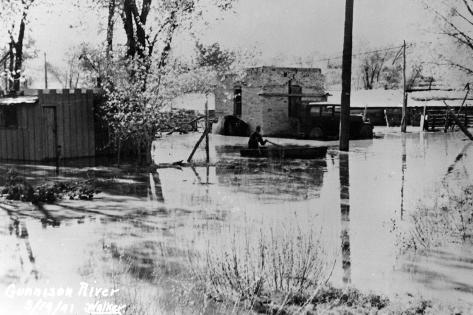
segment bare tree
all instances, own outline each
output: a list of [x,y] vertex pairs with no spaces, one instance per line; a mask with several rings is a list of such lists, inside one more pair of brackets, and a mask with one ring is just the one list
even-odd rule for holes
[[390,58],[392,58],[392,54],[388,51],[381,52],[377,51],[370,54],[364,56],[361,62],[361,75],[363,82],[363,87],[368,90],[373,88],[375,84],[380,81],[381,75],[384,70],[386,70],[384,66],[386,61]]
[[462,71],[469,75],[473,75],[473,61],[471,58],[473,51],[473,0],[448,0],[442,2],[441,6],[436,6],[435,3],[431,3],[424,1],[426,7],[433,11],[440,22],[442,33],[452,39],[464,53],[458,54],[458,53],[453,56],[448,56],[442,55],[442,60],[449,65]]
[[10,87],[11,90],[18,91],[20,88],[20,81],[24,57],[23,49],[25,38],[26,26],[28,22],[28,15],[32,6],[34,5],[35,0],[6,0],[0,4],[0,9],[2,12],[0,18],[5,19],[10,25],[7,26],[7,30],[9,39],[9,70],[13,83]]

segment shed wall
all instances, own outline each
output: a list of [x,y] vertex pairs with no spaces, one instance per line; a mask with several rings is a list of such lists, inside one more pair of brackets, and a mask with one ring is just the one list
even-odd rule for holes
[[58,94],[54,89],[45,93],[39,91],[38,95],[39,99],[36,104],[17,104],[18,128],[12,129],[0,128],[0,159],[38,161],[55,158],[55,151],[51,144],[51,139],[48,139],[48,133],[44,107],[56,107],[57,142],[61,147],[61,158],[68,158],[89,157],[95,155],[95,136],[94,132],[93,95],[92,91],[70,90],[62,90]]

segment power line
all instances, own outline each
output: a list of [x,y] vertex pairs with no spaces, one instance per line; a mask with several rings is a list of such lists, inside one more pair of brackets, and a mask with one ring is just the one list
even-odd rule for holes
[[[353,57],[371,54],[374,53],[387,51],[399,49],[403,48],[403,45],[399,45],[401,46],[397,46],[381,49],[380,49],[369,51],[357,52],[359,53],[352,54]],[[336,57],[322,58],[314,61],[328,61],[333,60],[340,59],[344,56],[341,55]],[[409,48],[410,47],[415,46],[415,43],[410,43],[406,46]]]

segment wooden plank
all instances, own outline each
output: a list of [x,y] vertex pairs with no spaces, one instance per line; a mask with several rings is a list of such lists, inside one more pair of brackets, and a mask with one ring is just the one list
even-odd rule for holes
[[11,130],[12,129],[7,129],[7,140],[8,146],[7,153],[7,158],[11,160],[11,159],[15,159],[16,153],[16,147],[15,149],[13,138],[12,140],[13,134]]
[[17,131],[15,130],[10,129],[9,132],[10,136],[9,137],[10,145],[12,154],[11,155],[11,159],[16,160],[20,159],[19,158],[19,153],[18,155],[19,149],[18,142]]
[[35,115],[36,109],[39,105],[39,103],[37,103],[28,110],[28,126],[30,134],[30,159],[33,160],[37,160],[36,147],[36,134],[37,132],[35,128],[35,119],[36,119]]
[[3,129],[5,144],[5,159],[10,159],[11,157],[11,150],[9,138],[10,134],[9,133],[9,129],[5,128],[6,129]]
[[83,138],[83,156],[90,156],[89,153],[89,129],[92,128],[88,119],[88,93],[84,94],[83,95],[81,105],[83,116],[83,124],[82,126],[84,140]]
[[41,106],[44,102],[42,101],[39,105],[35,107],[34,123],[35,135],[35,160],[40,161],[38,160],[43,160],[44,156],[43,151],[43,127],[42,114],[42,110]]
[[78,131],[78,137],[79,157],[86,157],[88,152],[88,132],[87,127],[88,129],[87,118],[87,94],[83,93],[85,94],[80,94],[77,105],[78,112],[80,113],[80,120],[77,127]]
[[7,153],[7,149],[6,134],[4,128],[0,129],[0,159],[6,159]]
[[17,137],[18,155],[18,160],[22,160],[23,161],[25,160],[24,155],[25,152],[24,147],[23,129],[22,128],[18,128],[16,133]]
[[86,97],[86,109],[87,131],[87,156],[92,157],[90,156],[95,156],[93,147],[95,146],[94,142],[94,131],[95,129],[93,117],[93,93],[89,92],[87,92]]
[[34,130],[33,126],[34,118],[33,113],[34,115],[34,109],[37,104],[33,104],[35,105],[30,106],[25,109],[26,113],[27,120],[26,123],[26,131],[27,131],[25,136],[27,139],[27,147],[28,153],[26,156],[27,159],[31,161],[34,160]]
[[8,134],[7,129],[3,129],[3,133],[2,131],[3,137],[2,136],[3,144],[3,150],[4,152],[3,157],[4,159],[8,159],[10,149],[9,147]]
[[5,131],[2,127],[2,129],[0,129],[0,159],[6,159],[7,153],[7,147]]
[[[57,125],[57,138],[58,144],[61,148],[61,152],[60,153],[61,157],[64,157],[64,146],[65,148],[64,139],[64,131],[65,133],[64,126],[64,109],[63,102],[56,104]],[[64,90],[64,95],[68,95],[68,90]]]
[[8,153],[8,159],[10,160],[14,159],[15,155],[15,149],[13,144],[14,142],[12,139],[12,134],[11,129],[7,129],[7,133]]
[[62,105],[64,109],[64,147],[63,149],[65,158],[69,158],[72,156],[71,147],[71,140],[70,142],[71,134],[71,107],[69,103],[65,99]]
[[18,159],[24,161],[25,159],[25,149],[24,128],[25,123],[24,110],[24,104],[23,106],[19,105],[17,108],[18,125],[17,134],[18,144],[19,150],[18,155]]
[[77,125],[78,115],[76,105],[77,94],[69,95],[69,99],[65,100],[69,105],[70,113],[69,121],[70,127],[70,135],[69,142],[71,155],[69,156],[72,158],[76,158],[78,153],[77,136]]
[[69,95],[72,96],[66,100],[69,105],[70,113],[69,121],[70,129],[69,137],[70,153],[70,158],[74,158],[78,156],[77,134],[77,111],[75,101],[77,97],[77,93],[73,95]]
[[202,135],[197,142],[194,147],[192,151],[187,160],[187,162],[191,162],[194,155],[197,149],[202,141],[207,135],[209,133],[209,129],[205,129]]
[[89,129],[88,127],[89,134],[88,135],[89,140],[89,144],[88,155],[91,156],[95,156],[95,130],[94,101],[95,97],[92,91],[91,91],[86,95],[88,95],[87,100],[87,117]]

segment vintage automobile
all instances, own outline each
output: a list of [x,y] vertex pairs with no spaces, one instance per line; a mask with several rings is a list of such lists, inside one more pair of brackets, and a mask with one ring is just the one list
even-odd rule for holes
[[[318,103],[305,103],[300,105],[298,116],[295,122],[299,133],[303,138],[325,140],[332,140],[337,139],[339,135],[340,115],[340,105],[336,104]],[[361,115],[350,114],[350,139],[369,139],[373,138],[373,125]]]

